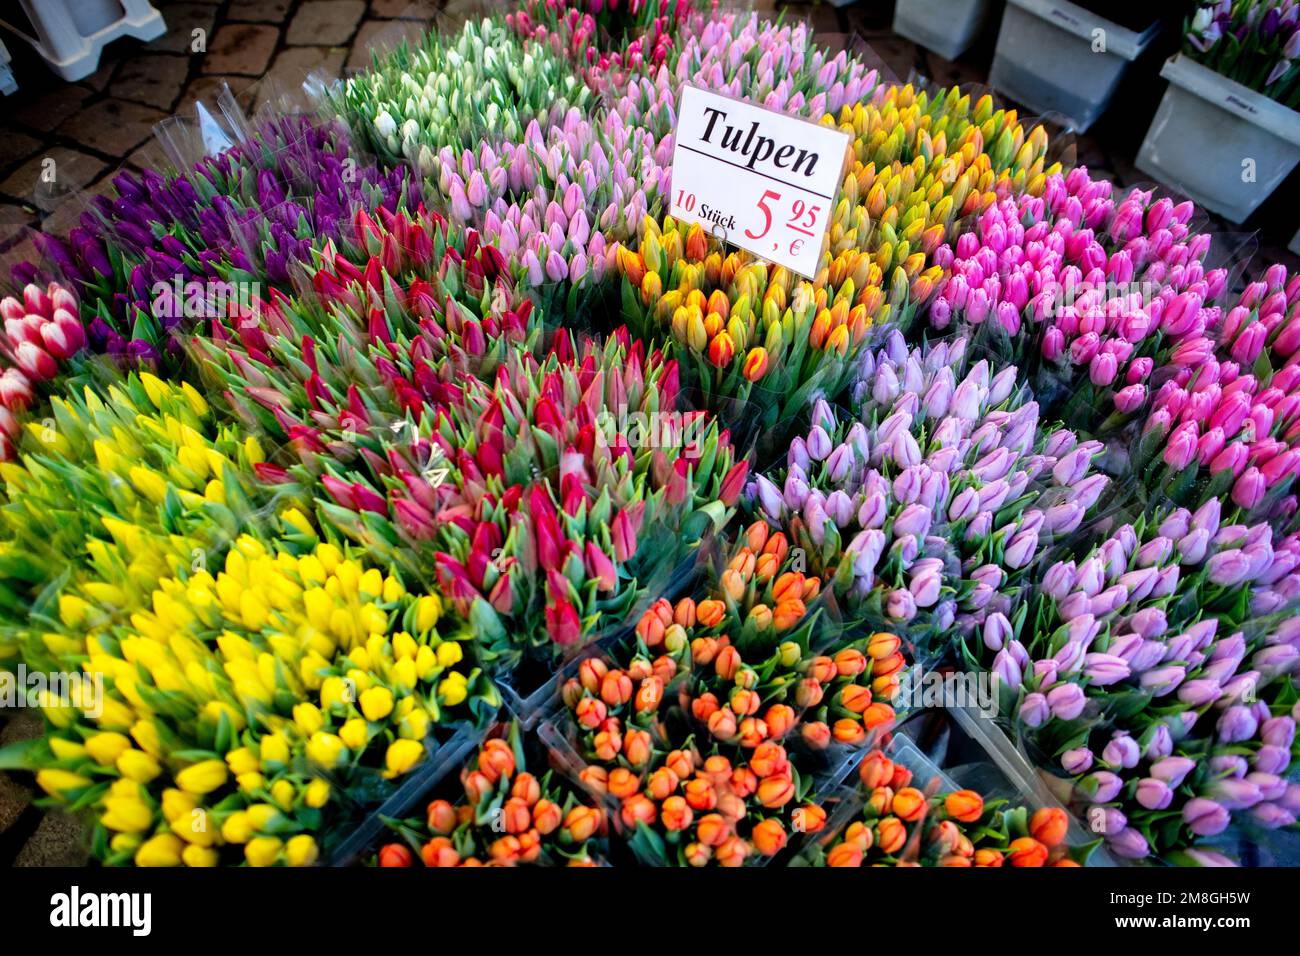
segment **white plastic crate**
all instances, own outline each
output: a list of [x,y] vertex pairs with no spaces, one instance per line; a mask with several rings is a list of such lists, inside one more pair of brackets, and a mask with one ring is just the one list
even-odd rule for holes
[[9,53],[2,40],[0,40],[0,93],[7,95],[11,94],[17,90],[17,85],[9,65],[11,58]]
[[167,30],[163,17],[148,0],[19,0],[37,35],[33,37],[17,32],[34,47],[60,77],[70,82],[84,79],[97,69],[103,47],[119,37],[129,36],[146,41],[158,38]]
[[948,60],[954,60],[969,48],[985,27],[993,4],[991,0],[897,0],[893,24],[893,31]]
[[1300,161],[1300,113],[1225,77],[1180,53],[1166,62],[1160,74],[1171,81],[1139,151],[1136,165],[1144,172],[1181,191],[1200,204],[1237,224],[1248,218]]
[[[1010,0],[1003,16],[989,82],[991,86],[1036,112],[1058,114],[1077,132],[1086,131],[1105,110],[1129,65],[1138,58],[1158,32],[1158,23],[1140,35],[1065,0]],[[1104,53],[1094,50],[1104,45]]]

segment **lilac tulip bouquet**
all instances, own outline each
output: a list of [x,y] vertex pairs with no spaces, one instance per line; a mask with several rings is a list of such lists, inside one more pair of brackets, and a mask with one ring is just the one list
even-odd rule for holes
[[[1276,802],[1285,791],[1294,719],[1286,714],[1295,701],[1289,678],[1300,664],[1300,631],[1293,616],[1300,597],[1300,537],[1276,539],[1269,525],[1231,523],[1215,498],[1194,512],[1178,508],[1157,519],[1122,524],[1082,557],[1053,561],[1036,581],[1034,598],[1009,613],[993,612],[963,643],[967,663],[996,675],[1002,704],[1035,761],[1072,780],[1076,802],[1119,857],[1143,858],[1222,831],[1230,821],[1225,811],[1257,809],[1252,820],[1272,827],[1294,822],[1295,807]],[[1206,798],[1258,785],[1263,791],[1252,799],[1206,806]],[[1281,749],[1256,750],[1286,737]]]
[[725,13],[707,20],[699,31],[685,36],[657,70],[629,76],[610,111],[628,123],[648,130],[660,139],[671,136],[676,124],[676,103],[681,85],[687,83],[733,97],[743,97],[762,106],[815,120],[866,99],[878,83],[878,73],[843,51],[833,55],[813,42],[806,24],[772,23],[755,14]]
[[815,403],[809,434],[792,442],[783,469],[754,479],[749,488],[753,509],[785,529],[792,545],[805,548],[810,567],[832,580],[835,591],[875,622],[907,625],[935,640],[956,625],[963,633],[978,630],[991,615],[1010,611],[1040,551],[1071,536],[1091,517],[1109,479],[1092,471],[1100,443],[1080,440],[1072,431],[1041,427],[1037,405],[1019,384],[1013,365],[992,373],[986,361],[969,362],[965,338],[909,349],[896,331],[879,352],[864,354],[852,393],[857,417],[837,416],[825,401]]

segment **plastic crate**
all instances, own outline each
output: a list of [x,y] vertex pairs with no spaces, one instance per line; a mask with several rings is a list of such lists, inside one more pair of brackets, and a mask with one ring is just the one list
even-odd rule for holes
[[989,22],[994,0],[897,0],[893,23],[893,31],[948,60],[955,60],[973,44]]
[[340,841],[329,855],[329,866],[345,866],[357,862],[370,848],[387,827],[385,820],[404,817],[418,804],[422,796],[444,779],[447,775],[461,766],[473,751],[486,738],[491,726],[476,727],[468,722],[460,722],[448,739],[440,744],[432,740],[425,742],[428,752],[425,760],[404,778],[396,790],[376,808],[369,812],[357,827]]
[[[1036,112],[1060,115],[1076,132],[1086,131],[1105,110],[1130,64],[1141,55],[1159,30],[1159,22],[1139,34],[1063,0],[1009,0],[1000,29],[989,85]],[[1095,45],[1104,41],[1104,52],[1095,51]]]
[[165,33],[166,25],[161,13],[147,0],[19,0],[37,35],[33,37],[20,33],[64,80],[71,82],[83,79],[96,71],[103,47],[120,37],[129,36],[145,41],[156,39]]
[[[1192,200],[1238,224],[1262,204],[1300,161],[1300,114],[1180,54],[1166,61],[1160,75],[1171,81],[1139,151],[1135,165],[1144,172],[1186,193]],[[1293,251],[1300,243],[1293,241]]]

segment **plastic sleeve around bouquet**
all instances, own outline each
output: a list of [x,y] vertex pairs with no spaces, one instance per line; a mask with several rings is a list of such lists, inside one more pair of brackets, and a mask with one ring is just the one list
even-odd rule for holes
[[896,735],[887,748],[871,751],[859,766],[859,789],[843,793],[823,835],[809,842],[796,865],[847,867],[869,865],[967,867],[1081,866],[1090,860],[1092,847],[1074,842],[1066,812],[1056,804],[1031,809],[1018,799],[995,798],[978,789],[961,789],[904,736]]
[[[608,856],[607,823],[600,809],[562,775],[547,766],[547,753],[534,736],[524,734],[518,722],[500,722],[468,741],[455,761],[463,767],[455,782],[446,772],[423,783],[399,809],[381,815],[378,825],[359,848],[368,862],[384,867],[422,865],[432,867],[499,865],[578,866],[601,865]],[[420,815],[408,817],[416,809]]]

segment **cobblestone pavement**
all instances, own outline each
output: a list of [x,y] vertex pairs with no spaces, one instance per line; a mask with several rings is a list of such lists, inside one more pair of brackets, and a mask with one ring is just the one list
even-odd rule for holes
[[[337,78],[365,67],[373,54],[431,26],[453,29],[471,15],[507,4],[481,0],[153,0],[167,21],[167,33],[151,43],[123,39],[105,48],[97,71],[83,82],[68,84],[57,79],[22,41],[6,37],[20,91],[0,100],[0,275],[14,262],[37,257],[30,233],[39,230],[64,236],[96,193],[110,192],[112,176],[124,166],[138,168],[161,164],[164,156],[153,136],[153,125],[171,115],[189,111],[197,100],[212,101],[225,83],[248,109],[279,91],[293,89],[310,72]],[[776,3],[772,0],[732,0],[721,5],[774,9],[810,22],[820,42],[859,53],[879,68],[886,79],[980,85],[986,82],[995,44],[995,28],[957,62],[945,61],[891,32],[892,2],[864,0],[839,9],[826,3]],[[1062,160],[1084,164],[1125,186],[1144,181],[1131,164],[1164,88],[1157,66],[1176,38],[1168,36],[1120,93],[1108,114],[1086,135],[1058,135],[1056,148]],[[84,837],[75,821],[34,807],[31,777],[0,774],[0,865],[65,865],[85,860]],[[1297,176],[1292,176],[1266,207],[1242,227],[1211,218],[1210,228],[1223,234],[1225,246],[1238,260],[1257,250],[1256,263],[1280,261],[1297,270],[1300,260],[1285,250],[1296,227]],[[6,721],[0,712],[0,746],[41,732],[39,722],[26,713]],[[57,172],[57,189],[42,181],[41,172],[52,158]]]

